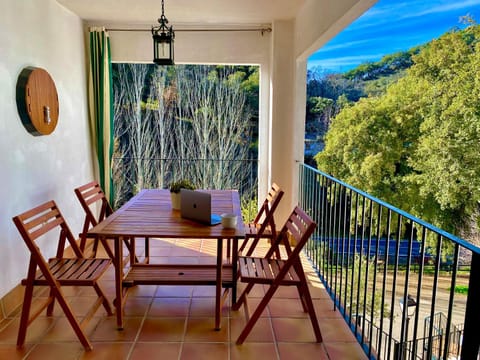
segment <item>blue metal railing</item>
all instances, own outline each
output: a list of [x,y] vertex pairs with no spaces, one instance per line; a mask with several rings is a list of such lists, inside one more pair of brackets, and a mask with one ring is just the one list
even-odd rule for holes
[[[304,208],[317,223],[317,228],[306,247],[306,252],[335,303],[370,359],[459,359],[479,359],[480,338],[476,328],[480,321],[480,248],[440,229],[397,208],[307,165],[301,164],[299,175],[299,205]],[[434,319],[439,312],[445,314],[441,329],[428,319]],[[451,335],[452,329],[464,328],[461,338]],[[457,288],[468,289],[468,293],[456,292]]]

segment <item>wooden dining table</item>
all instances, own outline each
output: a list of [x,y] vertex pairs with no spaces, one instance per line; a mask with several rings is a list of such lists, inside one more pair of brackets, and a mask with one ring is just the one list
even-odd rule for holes
[[[181,217],[179,210],[172,209],[169,190],[163,189],[147,189],[141,191],[111,215],[88,232],[88,236],[114,240],[113,262],[115,269],[115,282],[116,296],[114,303],[116,309],[117,329],[123,329],[123,309],[128,289],[137,285],[212,285],[216,286],[215,297],[215,329],[219,330],[221,326],[221,307],[226,297],[221,295],[223,289],[232,290],[232,303],[236,301],[237,260],[238,240],[244,238],[245,233],[241,213],[239,194],[237,190],[202,190],[211,193],[211,206],[212,212],[217,214],[230,213],[237,215],[237,223],[236,228],[223,228],[222,224],[214,225],[207,225]],[[124,266],[123,243],[123,238],[147,238],[154,239],[171,238],[200,239],[207,241],[216,241],[216,264],[154,264],[132,261],[136,256],[130,256],[131,260],[129,266]],[[232,255],[230,261],[224,261],[223,256],[225,241]]]

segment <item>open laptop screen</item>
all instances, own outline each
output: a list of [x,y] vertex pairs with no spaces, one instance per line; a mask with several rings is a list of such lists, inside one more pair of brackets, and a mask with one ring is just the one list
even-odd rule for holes
[[181,189],[181,217],[200,222],[205,224],[214,225],[221,223],[221,219],[219,215],[211,213],[211,195],[208,193],[200,191],[196,191],[184,189]]

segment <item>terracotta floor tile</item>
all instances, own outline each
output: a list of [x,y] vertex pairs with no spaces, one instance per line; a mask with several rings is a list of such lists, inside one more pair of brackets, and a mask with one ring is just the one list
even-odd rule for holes
[[185,248],[200,251],[200,250],[202,246],[203,240],[191,239],[176,239],[174,243],[176,249],[181,248]]
[[26,359],[31,360],[60,359],[65,360],[74,360],[78,359],[80,355],[84,352],[84,349],[79,342],[71,342],[67,343],[63,343],[41,344],[37,345],[33,350],[27,357]]
[[1,343],[0,346],[0,359],[11,360],[19,360],[24,359],[26,355],[30,352],[34,346],[35,345],[26,345],[21,349],[17,349],[15,345],[11,344],[5,344]]
[[125,316],[137,317],[138,316],[143,317],[149,309],[152,302],[152,297],[143,297],[129,296],[125,302],[124,311]]
[[113,279],[108,279],[104,277],[99,282],[100,287],[101,287],[105,294],[108,300],[109,299],[111,303],[111,301],[115,296],[115,283]]
[[[253,342],[254,343],[261,343],[266,342],[273,343],[274,339],[273,330],[271,322],[269,318],[259,318],[250,333],[247,337],[244,343],[245,344]],[[231,338],[231,342],[235,343],[238,337],[243,330],[246,324],[246,319],[242,318],[243,319],[230,319]]]
[[202,256],[211,256],[216,258],[216,256],[217,246],[216,241],[207,241],[203,243],[201,247]]
[[322,333],[323,339],[327,342],[344,342],[355,341],[352,333],[349,328],[347,324],[342,317],[338,319],[330,319],[327,321],[320,321],[320,326]]
[[216,287],[214,286],[194,286],[192,296],[195,297],[210,297],[214,298],[215,296],[216,291]]
[[[251,315],[253,313],[260,303],[262,299],[260,298],[253,298],[249,296],[248,299],[248,303]],[[244,318],[244,304],[242,304],[238,311],[230,311],[231,317],[236,318]],[[270,311],[268,305],[267,306],[264,310],[263,310],[261,315],[259,316],[261,317],[265,317],[270,316]]]
[[[295,342],[312,343],[316,341],[312,325],[309,318],[272,318],[272,321],[275,337],[278,342]],[[322,324],[319,325],[322,331]]]
[[329,295],[322,284],[318,283],[314,283],[314,284],[309,285],[309,289],[312,299],[331,299]]
[[334,310],[333,303],[330,299],[314,299],[313,301],[316,314],[318,319],[343,319],[342,315],[341,315],[340,311],[336,310]]
[[[190,317],[215,317],[215,297],[193,297],[191,303],[189,314]],[[229,313],[230,306],[228,301],[222,306],[222,317],[227,317]]]
[[227,318],[222,318],[221,326],[221,330],[214,330],[215,325],[214,316],[206,318],[189,318],[187,322],[187,326],[185,338],[185,342],[229,342],[229,332],[228,330],[229,326]]
[[168,264],[169,262],[169,257],[167,256],[150,256],[149,263],[152,264]]
[[[27,330],[25,344],[28,345],[34,343],[38,343],[42,339],[45,334],[53,325],[57,319],[50,317],[39,317],[31,323]],[[16,344],[20,321],[19,317],[13,321],[0,332],[0,342],[3,344]]]
[[[248,293],[249,298],[263,298],[265,294],[264,286],[260,285],[255,285],[251,290],[249,294]],[[245,284],[239,281],[237,285],[237,292],[238,296],[240,296],[245,288]]]
[[157,291],[157,286],[153,285],[139,285],[129,289],[127,297],[128,295],[129,299],[131,297],[149,297],[149,298],[155,295]]
[[[78,338],[72,327],[72,326],[66,317],[62,317],[57,319],[52,326],[48,329],[39,342],[43,343],[66,342],[71,341],[71,342],[78,341]],[[99,322],[103,321],[103,318],[97,317],[93,317],[83,329],[83,330],[88,339],[89,338],[98,324]]]
[[[323,360],[327,360],[332,359],[327,353],[325,349],[325,345],[316,343],[278,343],[278,348],[280,355],[280,360],[301,360],[308,359]],[[340,357],[339,359],[346,360],[347,358]]]
[[141,360],[158,359],[160,358],[165,360],[174,359],[178,359],[182,347],[182,343],[171,343],[141,342],[137,342],[134,346],[131,356],[128,360]]
[[118,341],[124,341],[128,342],[132,341],[136,338],[143,320],[143,318],[139,317],[124,317],[124,330],[117,330],[116,317],[114,316],[102,318],[102,320],[93,331],[90,337],[90,341],[111,341],[109,342]]
[[154,298],[152,302],[151,306],[147,314],[147,318],[156,317],[185,317],[189,314],[191,299],[189,298],[173,298],[162,297],[158,298]]
[[363,351],[360,345],[356,342],[325,342],[325,347],[329,355],[330,359],[359,360],[364,360],[369,359]]
[[173,246],[174,242],[174,240],[170,239],[151,238],[150,238],[150,249],[152,249],[164,247],[169,247]]
[[184,341],[185,329],[185,318],[146,318],[138,336],[138,341],[171,342],[177,342]]
[[216,264],[216,257],[214,256],[208,256],[204,254],[204,256],[199,256],[198,261],[199,264],[213,265]]
[[[296,287],[294,286],[284,286],[278,288],[274,296],[278,298],[285,298],[294,299],[299,297],[298,292]],[[268,286],[265,286],[265,291],[268,291]]]
[[[230,360],[256,360],[260,359],[265,360],[273,360],[278,359],[277,349],[273,342],[267,343],[256,343],[246,342],[241,345],[232,344],[230,349],[231,353]],[[308,359],[307,357],[302,359]]]
[[180,360],[223,360],[228,359],[229,348],[229,344],[221,343],[220,344],[214,343],[213,344],[207,343],[185,343],[183,346],[180,358]]
[[155,297],[188,297],[192,296],[193,286],[186,286],[166,285],[162,285],[157,287],[157,289],[155,293]]
[[98,343],[93,343],[94,351],[84,351],[79,358],[81,360],[108,360],[112,359],[119,360],[127,360],[130,352],[133,346],[133,343],[127,342],[121,342],[107,343],[102,342]]
[[[68,298],[67,301],[71,307],[76,317],[81,317],[85,316],[96,302],[98,298],[97,296],[79,296],[72,298]],[[107,312],[103,306],[101,306],[96,310],[95,316],[106,316]],[[57,301],[55,305],[55,316],[63,316],[64,313]],[[111,303],[110,305],[113,310],[113,306]]]
[[303,318],[308,317],[308,313],[304,312],[301,302],[299,298],[292,299],[288,298],[277,298],[273,297],[268,304],[268,308],[272,317],[294,317]]
[[197,258],[200,254],[200,250],[198,249],[194,249],[186,247],[181,247],[175,246],[171,251],[169,255],[169,256],[174,257],[187,257],[192,259],[192,260]]

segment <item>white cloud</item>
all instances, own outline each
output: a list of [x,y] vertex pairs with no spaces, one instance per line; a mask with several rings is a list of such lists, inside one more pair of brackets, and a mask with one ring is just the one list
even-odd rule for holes
[[362,63],[369,61],[376,61],[382,58],[383,54],[367,54],[365,55],[351,56],[335,57],[337,58],[320,59],[308,60],[308,68],[319,67],[333,70],[334,71],[341,70],[345,68],[349,68],[354,67]]

